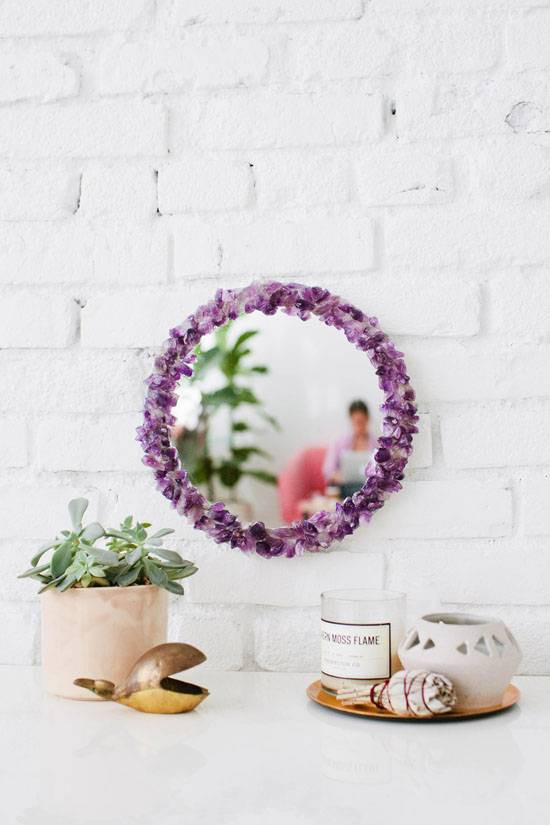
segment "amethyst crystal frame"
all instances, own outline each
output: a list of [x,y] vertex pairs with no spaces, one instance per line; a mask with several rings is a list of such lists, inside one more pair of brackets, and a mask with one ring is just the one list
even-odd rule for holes
[[[404,469],[412,450],[412,440],[417,420],[414,392],[409,383],[403,356],[380,328],[377,320],[323,288],[291,283],[252,283],[242,289],[219,289],[212,301],[200,307],[179,326],[172,329],[160,356],[156,358],[154,371],[148,379],[143,424],[138,430],[138,438],[145,452],[144,463],[152,468],[160,490],[180,514],[187,516],[196,528],[205,532],[218,542],[266,557],[281,556],[291,557],[307,552],[320,551],[353,532],[361,522],[368,522],[375,511],[381,508],[389,494],[401,489]],[[175,389],[180,377],[192,375],[193,351],[202,337],[228,321],[255,311],[273,316],[279,309],[304,321],[314,315],[326,324],[342,331],[350,343],[367,354],[376,371],[385,399],[381,409],[384,415],[382,431],[374,457],[365,470],[365,483],[360,490],[337,505],[335,512],[319,511],[310,518],[283,527],[269,528],[259,521],[245,526],[221,502],[211,503],[192,485],[170,441],[170,427],[176,422],[170,411],[176,403]]]

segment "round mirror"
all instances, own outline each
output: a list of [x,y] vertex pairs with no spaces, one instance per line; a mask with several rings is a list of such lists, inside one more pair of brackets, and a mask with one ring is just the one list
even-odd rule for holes
[[[389,492],[399,489],[416,425],[416,408],[402,357],[372,318],[323,289],[293,284],[253,284],[241,290],[220,290],[214,299],[173,330],[150,378],[144,424],[139,431],[148,464],[154,468],[160,488],[178,510],[218,541],[268,556],[287,555],[328,547],[333,540],[343,538],[381,507]],[[366,353],[376,369],[366,364]]]

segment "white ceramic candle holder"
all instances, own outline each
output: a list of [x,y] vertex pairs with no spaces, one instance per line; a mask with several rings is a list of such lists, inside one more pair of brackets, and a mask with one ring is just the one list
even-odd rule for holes
[[505,691],[521,660],[522,656],[518,643],[501,620],[488,617],[456,613],[432,613],[424,616],[415,623],[399,646],[399,656],[403,665],[407,670],[420,669],[445,675],[453,682],[457,695],[457,709],[492,707],[499,704]]

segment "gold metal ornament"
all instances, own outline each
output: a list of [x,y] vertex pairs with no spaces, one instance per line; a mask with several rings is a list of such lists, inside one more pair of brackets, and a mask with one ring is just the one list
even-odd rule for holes
[[117,702],[147,713],[173,714],[187,712],[193,709],[209,695],[209,691],[205,688],[169,677],[173,674],[187,670],[200,664],[206,660],[206,656],[198,649],[190,645],[179,643],[168,643],[159,645],[149,650],[138,659],[123,683],[117,687],[110,681],[100,679],[80,678],[74,680],[75,685],[90,690],[103,699]]

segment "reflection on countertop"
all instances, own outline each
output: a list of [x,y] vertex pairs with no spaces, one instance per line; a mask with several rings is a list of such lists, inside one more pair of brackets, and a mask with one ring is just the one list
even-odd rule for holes
[[498,716],[459,722],[391,722],[345,716],[309,703],[304,692],[314,675],[202,671],[200,678],[212,695],[192,714],[173,717],[143,715],[113,703],[69,701],[43,695],[38,668],[1,667],[2,693],[0,712],[1,797],[4,822],[8,825],[175,825],[186,823],[237,825],[318,825],[320,821],[358,825],[367,822],[388,822],[502,825],[541,822],[550,797],[545,774],[550,740],[549,677],[524,677],[516,680],[523,693],[519,706]]

